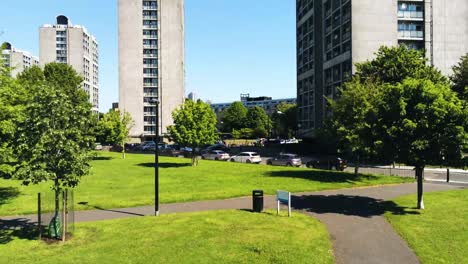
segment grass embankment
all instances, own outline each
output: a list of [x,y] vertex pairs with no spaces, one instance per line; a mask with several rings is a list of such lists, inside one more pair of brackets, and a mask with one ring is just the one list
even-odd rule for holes
[[[361,175],[357,177],[350,173],[314,170],[303,168],[278,167],[202,160],[198,167],[190,167],[190,159],[161,157],[160,162],[160,203],[167,203],[230,198],[251,195],[251,191],[255,189],[263,189],[266,194],[273,194],[279,189],[295,192],[345,188],[352,187],[399,183],[413,181],[412,179],[396,177]],[[102,152],[99,159],[92,162],[93,169],[90,175],[83,178],[80,184],[75,190],[75,210],[80,210],[102,208],[122,208],[154,204],[154,159],[153,155],[133,154],[128,154],[126,159],[122,159],[121,154]],[[0,179],[0,216],[36,213],[37,207],[37,192],[43,192],[43,199],[49,206],[44,210],[52,210],[53,202],[53,196],[50,183],[31,186],[22,186],[19,181]]]
[[244,211],[219,211],[198,213],[165,215],[158,217],[148,217],[78,224],[74,238],[64,244],[47,245],[43,242],[12,237],[0,245],[1,259],[2,263],[105,263],[333,263],[332,248],[328,233],[324,225],[313,218],[300,214],[295,214],[290,218],[270,213],[256,214]]
[[468,263],[468,190],[452,191],[432,193],[424,194],[424,201],[427,209],[419,211],[413,210],[416,199],[415,195],[406,196],[394,200],[395,203],[404,208],[406,213],[396,215],[389,213],[385,215],[389,221],[415,252],[423,264],[438,263]]

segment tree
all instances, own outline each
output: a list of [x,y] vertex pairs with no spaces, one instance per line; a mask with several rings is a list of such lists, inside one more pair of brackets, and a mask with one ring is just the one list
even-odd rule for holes
[[294,136],[297,129],[297,104],[289,104],[283,102],[276,106],[276,112],[272,114],[273,127],[276,135],[285,138],[289,138]]
[[341,95],[336,101],[329,100],[330,106],[333,113],[330,121],[325,123],[324,128],[330,131],[334,131],[338,140],[338,144],[353,154],[355,158],[355,174],[358,174],[360,160],[363,158],[369,158],[376,155],[377,148],[380,141],[375,139],[374,134],[377,125],[378,111],[377,107],[381,96],[380,88],[369,81],[362,85],[358,76],[351,81],[346,83],[340,91]]
[[267,114],[266,113],[264,109],[258,106],[254,106],[256,107],[249,108],[245,119],[245,127],[252,129],[256,131],[255,136],[260,137],[267,137],[272,128],[272,124],[271,120]]
[[222,130],[224,132],[231,133],[233,130],[237,130],[245,127],[244,124],[248,109],[241,103],[243,102],[233,102],[230,106],[221,112]]
[[415,166],[416,176],[418,180],[418,208],[423,208],[423,174],[424,168],[427,164],[440,161],[443,156],[454,164],[459,162],[461,158],[461,150],[467,136],[468,117],[467,109],[462,107],[462,103],[450,89],[447,79],[436,69],[431,66],[426,65],[426,60],[420,52],[409,50],[405,47],[396,47],[390,48],[382,47],[374,60],[357,65],[357,72],[351,81],[344,85],[341,91],[343,98],[330,102],[334,111],[331,123],[336,129],[336,133],[342,143],[352,151],[374,156],[384,160],[399,161]]
[[44,81],[36,82],[22,82],[32,92],[30,100],[24,110],[25,116],[19,123],[16,133],[15,151],[18,161],[18,166],[14,176],[18,179],[22,180],[24,185],[36,184],[46,181],[53,181],[53,189],[55,193],[55,215],[52,221],[52,227],[57,227],[59,206],[59,195],[61,190],[75,187],[79,184],[81,177],[87,175],[90,167],[89,163],[93,155],[95,138],[93,129],[95,125],[91,108],[87,95],[81,87],[82,79],[69,65],[53,63],[45,66],[44,73]]
[[418,51],[410,49],[403,45],[391,47],[382,46],[376,54],[376,58],[370,61],[356,64],[356,72],[355,76],[359,77],[362,83],[369,81],[394,84],[395,83],[400,83],[407,78],[423,79],[430,80],[434,83],[448,83],[447,78],[441,74],[441,72],[428,64],[423,51]]
[[130,130],[134,123],[129,113],[127,112],[122,113],[118,111],[111,110],[102,117],[99,121],[97,125],[97,138],[103,142],[113,145],[119,145],[122,149],[123,157],[125,160],[125,144],[128,138]]
[[[468,112],[464,109],[461,101],[447,84],[435,84],[428,80],[409,79],[400,84],[392,88],[399,92],[402,109],[401,114],[398,121],[401,125],[401,131],[397,141],[399,154],[399,159],[408,164],[415,166],[416,176],[418,180],[418,208],[424,209],[423,196],[423,173],[424,169],[427,164],[436,163],[441,160],[441,154],[445,157],[449,163],[458,164],[462,158],[462,147],[467,138],[468,121]],[[383,133],[381,137],[387,136]]]
[[450,79],[451,79],[453,85],[452,86],[453,91],[455,91],[461,99],[465,100],[465,104],[468,99],[468,53],[461,57],[461,58],[459,63],[452,68],[454,73],[453,74]]
[[192,156],[192,166],[196,166],[198,162],[197,158],[195,154],[196,149],[208,144],[212,144],[217,140],[216,129],[216,124],[217,122],[216,115],[209,105],[200,100],[194,102],[191,100],[186,100],[183,105],[172,113],[174,125],[168,127],[168,131],[172,139],[181,146],[186,146],[192,148],[193,151]]
[[4,67],[0,64],[0,142],[0,176],[10,178],[14,172],[15,168],[15,164],[17,160],[14,154],[13,149],[14,144],[13,141],[15,137],[19,122],[24,118],[24,109],[28,102],[28,90],[21,86],[19,82],[11,77],[7,71],[4,71]]

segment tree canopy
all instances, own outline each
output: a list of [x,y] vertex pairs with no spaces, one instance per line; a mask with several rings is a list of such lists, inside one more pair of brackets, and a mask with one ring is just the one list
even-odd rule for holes
[[236,101],[238,102],[233,102],[229,107],[222,111],[221,116],[222,125],[221,128],[223,132],[227,132],[229,133],[233,131],[233,130],[237,130],[245,127],[244,124],[246,116],[248,111],[246,107],[241,103],[243,102]]
[[15,176],[26,184],[31,183],[35,184],[48,180],[54,181],[54,189],[57,191],[65,187],[75,187],[79,182],[81,177],[87,174],[93,153],[95,139],[93,129],[95,124],[88,97],[81,87],[81,78],[69,65],[53,63],[45,66],[44,75],[44,81],[35,82],[31,81],[27,82],[27,77],[31,71],[35,72],[34,76],[39,76],[37,68],[23,74],[23,84],[33,92],[30,97],[30,101],[24,109],[24,118],[19,121],[15,137],[15,151],[19,163]]
[[285,138],[290,138],[294,136],[297,129],[297,104],[290,104],[283,102],[276,106],[276,112],[272,114],[273,127],[276,135]]
[[255,136],[260,137],[267,137],[269,134],[272,128],[272,124],[271,120],[267,114],[264,109],[258,106],[254,106],[254,107],[248,109],[248,111],[245,120],[245,126],[254,130],[254,132]]
[[461,99],[465,100],[465,103],[468,99],[468,53],[461,57],[461,58],[459,63],[452,68],[453,70],[453,74],[450,79],[451,79],[453,85],[452,86],[453,91],[455,91]]
[[341,88],[341,98],[329,101],[334,115],[326,124],[330,126],[329,130],[334,130],[341,144],[355,154],[378,158],[385,161],[398,161],[415,166],[418,183],[418,207],[422,209],[422,173],[426,165],[440,163],[443,156],[448,163],[459,166],[462,156],[462,149],[467,139],[468,123],[468,112],[462,102],[450,88],[448,81],[439,71],[431,66],[426,65],[426,60],[420,52],[414,51],[403,46],[391,48],[381,47],[374,60],[357,65],[357,72],[354,77]]
[[[217,120],[216,115],[209,105],[200,100],[196,102],[187,99],[184,104],[177,109],[172,113],[174,124],[168,127],[168,131],[172,139],[181,146],[191,147],[195,154],[195,148],[201,147],[208,144],[212,144],[217,140],[216,127]],[[196,158],[193,154],[192,165],[196,165]]]
[[101,118],[97,124],[97,130],[96,132],[97,138],[101,143],[105,143],[113,145],[117,145],[121,147],[124,159],[125,157],[125,144],[128,138],[130,130],[133,125],[133,121],[129,113],[127,112],[122,113],[118,111],[111,110]]
[[434,83],[444,82],[448,81],[446,77],[442,75],[440,71],[428,64],[423,51],[412,50],[403,45],[395,47],[389,47],[383,46],[377,51],[375,59],[361,63],[356,64],[356,74],[362,82],[370,80],[375,82],[388,83],[400,83],[407,78],[423,79],[430,80]]

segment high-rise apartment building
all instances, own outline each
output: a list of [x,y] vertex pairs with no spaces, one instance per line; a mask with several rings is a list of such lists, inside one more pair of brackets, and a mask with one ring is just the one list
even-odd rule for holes
[[154,138],[158,126],[161,134],[166,133],[166,127],[172,124],[172,111],[183,103],[185,95],[184,42],[184,0],[118,0],[119,20],[119,109],[130,113],[134,121],[134,125],[130,132],[130,136],[136,140],[148,140]]
[[28,52],[16,49],[10,43],[6,42],[2,44],[2,59],[4,66],[11,68],[11,76],[16,77],[20,73],[26,69],[34,65],[39,66],[39,60],[37,57],[33,56]]
[[99,60],[98,43],[95,37],[88,32],[85,27],[71,24],[70,20],[66,17],[61,15],[57,17],[57,23],[54,25],[43,25],[39,30],[40,52],[40,61],[42,66],[48,63],[55,62],[68,64],[76,70],[83,78],[83,88],[89,96],[91,102],[93,106],[93,110],[97,112],[99,108]]
[[451,67],[456,64],[461,56],[468,52],[468,0],[387,0],[383,1],[369,0],[296,0],[297,14],[297,93],[300,134],[305,137],[313,137],[315,129],[321,127],[326,111],[324,97],[336,97],[337,88],[355,71],[354,63],[363,62],[372,58],[381,45],[392,46],[404,44],[413,49],[425,49],[429,62],[447,75],[451,74]]

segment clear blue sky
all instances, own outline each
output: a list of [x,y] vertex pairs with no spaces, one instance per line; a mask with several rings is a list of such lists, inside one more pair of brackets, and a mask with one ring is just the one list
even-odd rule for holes
[[[271,96],[275,98],[296,97],[295,37],[295,1],[289,0],[185,0],[186,56],[186,92],[196,92],[201,99],[217,102],[226,102],[238,100],[240,93],[249,93],[254,96]],[[63,14],[69,17],[73,24],[85,26],[91,34],[95,35],[100,45],[100,111],[107,111],[111,106],[111,102],[118,102],[118,39],[117,16],[117,0],[83,0],[75,1],[53,0],[25,0],[21,1],[10,1],[2,6],[0,20],[0,29],[5,33],[0,37],[0,41],[9,41],[17,48],[29,51],[38,57],[38,28],[43,24],[54,24],[56,15]]]

